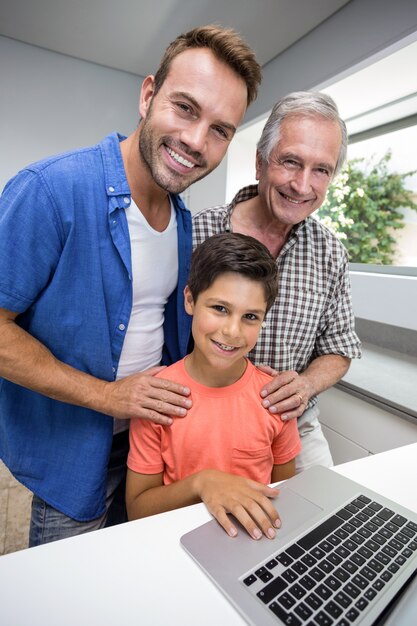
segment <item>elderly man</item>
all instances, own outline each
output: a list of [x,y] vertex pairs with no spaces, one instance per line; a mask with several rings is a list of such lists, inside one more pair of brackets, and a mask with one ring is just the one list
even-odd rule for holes
[[318,420],[317,395],[335,384],[348,370],[351,358],[360,357],[360,342],[354,331],[347,252],[338,239],[310,215],[323,203],[330,182],[342,166],[346,156],[347,144],[346,128],[332,99],[323,93],[297,92],[284,97],[275,105],[259,140],[256,156],[256,177],[258,184],[241,189],[229,205],[204,210],[193,216],[194,246],[216,233],[228,230],[253,236],[266,245],[276,260],[279,272],[279,292],[257,344],[249,356],[254,363],[267,365],[266,370],[274,375],[274,380],[261,391],[262,403],[270,412],[281,414],[284,419],[297,418],[303,449],[297,460],[297,472],[317,464],[331,466],[332,458]]

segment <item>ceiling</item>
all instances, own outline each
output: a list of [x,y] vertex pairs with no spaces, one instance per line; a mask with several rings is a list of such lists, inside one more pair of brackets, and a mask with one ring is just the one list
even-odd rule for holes
[[13,0],[0,0],[0,34],[24,42],[74,57],[143,76],[155,72],[164,49],[180,33],[199,25],[214,23],[235,28],[253,48],[261,65],[265,64],[314,28],[347,3],[345,0],[246,0]]
[[[417,73],[409,70],[417,63],[417,40],[378,60],[321,90],[331,96],[337,104],[341,117],[345,120],[349,136],[354,135],[367,129],[372,128],[413,115],[417,113]],[[239,131],[243,140],[255,145],[261,134],[267,116],[245,127]],[[356,94],[361,94],[359,99]]]

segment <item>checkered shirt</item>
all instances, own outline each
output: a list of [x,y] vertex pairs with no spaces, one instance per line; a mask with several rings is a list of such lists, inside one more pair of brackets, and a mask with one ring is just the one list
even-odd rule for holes
[[[302,373],[316,357],[328,354],[336,354],[352,358],[361,358],[360,340],[354,330],[354,320],[351,302],[351,293],[347,252],[341,242],[326,228],[312,217],[308,217],[294,228],[278,256],[279,288],[278,297],[266,317],[266,327],[261,330],[257,344],[248,356],[254,364],[267,364],[279,371],[294,370]],[[240,189],[231,204],[202,210],[193,216],[193,247],[214,234],[231,230],[231,215],[235,205],[257,195],[257,184]],[[317,403],[317,397],[311,397],[307,409]]]

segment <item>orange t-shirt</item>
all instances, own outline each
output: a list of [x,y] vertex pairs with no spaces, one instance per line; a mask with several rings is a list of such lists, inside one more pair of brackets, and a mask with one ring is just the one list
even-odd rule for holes
[[202,385],[192,379],[185,370],[184,359],[161,371],[159,376],[179,383],[190,388],[193,405],[184,418],[175,418],[172,426],[163,426],[141,419],[130,420],[130,448],[127,464],[132,471],[143,474],[154,474],[162,472],[164,484],[170,484],[204,469],[215,469],[247,477],[265,484],[270,483],[273,465],[283,464],[294,458],[301,450],[296,419],[285,421],[263,408],[259,391],[272,378],[247,362],[246,371],[237,382],[227,387],[213,388]]

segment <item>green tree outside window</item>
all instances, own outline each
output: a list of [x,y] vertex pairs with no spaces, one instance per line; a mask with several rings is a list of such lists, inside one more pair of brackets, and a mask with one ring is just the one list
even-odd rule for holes
[[413,192],[405,188],[405,179],[416,172],[400,174],[388,171],[388,164],[391,158],[391,154],[389,150],[379,161],[360,159],[349,160],[339,176],[330,185],[326,200],[315,216],[341,239],[348,250],[350,262],[372,264],[393,265],[397,248],[397,241],[395,237],[395,230],[404,228],[404,215],[400,209],[409,208],[417,211],[417,205],[413,200]]

